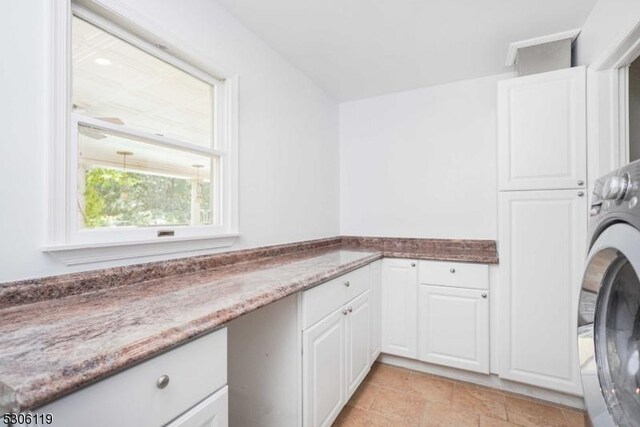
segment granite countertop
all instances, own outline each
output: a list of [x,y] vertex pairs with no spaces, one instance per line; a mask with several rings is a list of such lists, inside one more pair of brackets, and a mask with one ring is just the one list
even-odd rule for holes
[[470,262],[496,264],[498,259],[494,241],[344,237],[330,238],[174,260],[0,284],[0,408],[9,411],[31,410],[135,364],[211,331],[240,316],[289,295],[309,288],[368,264],[384,256],[393,257]]
[[362,252],[328,248],[314,250],[189,274],[152,280],[141,283],[6,308],[1,311],[0,338],[0,406],[10,411],[32,409],[90,383],[217,328],[234,318],[296,292],[309,288],[381,258],[381,252]]

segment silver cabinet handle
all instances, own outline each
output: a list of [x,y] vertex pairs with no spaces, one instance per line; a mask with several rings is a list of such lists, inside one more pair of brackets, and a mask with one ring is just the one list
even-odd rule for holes
[[578,180],[577,184],[580,186],[584,185],[584,181],[582,180]]
[[576,194],[580,197],[583,197],[585,193],[582,191],[580,191]]
[[348,287],[350,286],[350,282],[349,281],[345,281],[344,284],[347,288]]
[[347,309],[350,314],[353,310],[352,307],[348,307],[348,309]]
[[482,293],[484,294],[481,294],[481,297],[485,299],[487,298],[487,294],[486,293]]
[[163,389],[167,387],[170,381],[170,378],[167,374],[160,376],[157,380],[156,384],[159,389]]
[[411,262],[411,267],[415,267],[416,265],[416,263],[415,262]]
[[343,308],[342,311],[343,315],[347,315],[348,312],[346,311],[348,310]]
[[455,268],[451,268],[450,271],[450,273],[455,273],[456,272]]

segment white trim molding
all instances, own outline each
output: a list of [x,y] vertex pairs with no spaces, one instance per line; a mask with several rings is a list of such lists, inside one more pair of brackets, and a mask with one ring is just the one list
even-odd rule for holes
[[[49,118],[47,156],[47,195],[45,206],[48,216],[45,226],[46,232],[42,249],[68,265],[72,265],[166,254],[190,253],[231,246],[239,237],[238,200],[238,75],[215,65],[207,53],[198,51],[121,0],[61,0],[47,3],[50,22],[47,77],[49,87],[45,112]],[[117,133],[121,131],[164,145],[217,158],[219,169],[218,189],[211,189],[221,196],[214,200],[214,211],[219,219],[213,226],[168,227],[176,230],[174,235],[160,237],[160,233],[152,240],[150,233],[144,234],[133,230],[125,236],[122,231],[113,232],[113,238],[106,236],[109,230],[87,231],[80,233],[74,228],[78,221],[70,221],[74,216],[75,186],[74,160],[77,153],[74,149],[74,129],[72,125],[79,118],[71,113],[70,91],[71,71],[71,19],[75,14],[134,45],[216,87],[216,120],[219,124],[212,148],[203,148],[186,142],[125,129],[85,117],[81,119],[94,127],[99,127]]]
[[179,253],[203,251],[232,246],[239,237],[239,233],[229,233],[211,237],[183,238],[169,238],[159,241],[137,241],[122,243],[88,244],[49,246],[42,248],[68,266],[100,262]]
[[589,66],[587,75],[588,97],[587,112],[588,110],[589,182],[593,183],[599,177],[616,169],[629,162],[628,105],[628,66],[640,56],[640,21],[631,27],[596,60]]
[[47,165],[47,181],[48,185],[45,210],[48,214],[45,241],[50,242],[59,242],[65,240],[65,221],[67,201],[65,191],[59,191],[66,188],[66,176],[67,142],[69,125],[68,110],[70,102],[68,89],[69,85],[70,43],[69,38],[71,9],[69,1],[46,2],[50,18],[48,54],[48,67],[45,71],[49,88],[45,95],[47,99],[45,112],[48,119],[46,154],[48,160]]
[[601,71],[609,69],[615,69],[625,67],[631,64],[640,54],[640,21],[635,26],[629,29],[622,38],[608,48],[603,55],[590,66],[595,71]]
[[508,49],[506,62],[506,66],[512,66],[516,64],[518,50],[524,48],[552,42],[567,39],[571,39],[572,43],[576,40],[582,29],[578,28],[575,29],[534,38],[511,43]]

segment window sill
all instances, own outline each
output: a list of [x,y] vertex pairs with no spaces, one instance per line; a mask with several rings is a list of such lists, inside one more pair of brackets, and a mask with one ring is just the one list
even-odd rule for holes
[[93,244],[69,244],[46,246],[42,250],[52,255],[66,265],[77,265],[116,260],[129,259],[159,255],[184,253],[232,246],[239,237],[239,233],[227,233],[221,235],[201,237],[177,238],[168,238],[160,240],[154,240]]

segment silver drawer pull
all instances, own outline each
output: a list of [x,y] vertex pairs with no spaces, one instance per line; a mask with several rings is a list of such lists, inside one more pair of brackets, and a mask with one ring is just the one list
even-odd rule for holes
[[161,375],[157,380],[157,386],[159,389],[163,389],[167,387],[170,381],[170,377],[167,375]]
[[344,282],[344,285],[347,287],[351,286],[350,285],[350,283],[351,282],[348,281]]
[[416,265],[416,263],[415,262],[411,262],[411,267],[415,267]]
[[348,307],[347,311],[348,309],[348,312],[352,313],[351,312],[353,311],[352,307]]
[[348,311],[347,313],[347,309],[342,309],[342,311],[343,315],[347,315]]
[[481,294],[481,297],[485,299],[487,298],[487,294],[486,293],[482,293],[484,294]]
[[456,272],[455,268],[451,268],[450,271],[451,273],[455,273]]

